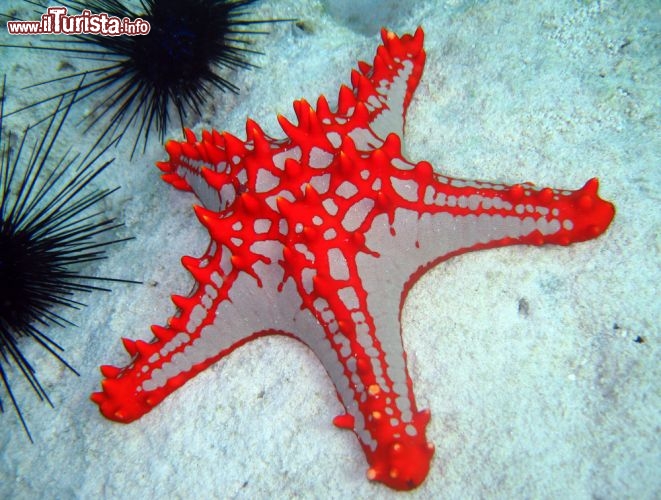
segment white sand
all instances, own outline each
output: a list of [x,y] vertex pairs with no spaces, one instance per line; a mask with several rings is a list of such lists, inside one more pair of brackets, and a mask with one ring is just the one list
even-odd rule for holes
[[[432,408],[427,436],[438,447],[427,481],[408,498],[657,498],[661,493],[659,419],[659,370],[661,189],[659,106],[661,13],[655,0],[625,2],[519,1],[469,2],[422,0],[389,26],[400,34],[424,25],[428,66],[407,117],[406,146],[411,160],[430,160],[438,170],[453,176],[511,183],[527,180],[543,185],[576,189],[592,176],[600,177],[602,196],[616,204],[618,212],[610,229],[599,239],[570,247],[513,247],[464,255],[433,269],[411,290],[403,312],[404,339],[419,406]],[[51,332],[66,348],[67,359],[82,373],[79,379],[29,345],[25,347],[57,409],[41,405],[22,382],[13,383],[36,442],[30,446],[11,410],[0,417],[0,498],[386,498],[400,495],[365,479],[366,462],[354,435],[334,428],[330,420],[342,410],[329,379],[314,356],[295,341],[272,337],[249,344],[196,378],[142,419],[125,427],[102,418],[87,396],[99,387],[98,365],[127,363],[119,337],[150,339],[149,324],[163,324],[174,310],[167,296],[189,291],[192,280],[178,263],[182,254],[200,255],[207,239],[190,209],[194,199],[162,183],[152,163],[165,155],[155,143],[143,157],[128,161],[131,138],[113,153],[118,157],[103,183],[123,185],[106,209],[127,224],[119,234],[138,238],[109,250],[109,259],[89,272],[145,280],[146,286],[116,286],[112,295],[92,295],[88,308],[71,316],[81,327],[79,331]],[[350,30],[341,17],[328,15],[319,1],[263,0],[259,15],[300,18],[310,32],[288,25],[275,26],[257,47],[266,53],[255,60],[263,69],[231,75],[243,90],[240,96],[221,95],[193,129],[212,126],[242,136],[247,115],[278,136],[276,112],[292,117],[291,100],[325,93],[332,101],[358,59],[371,61],[379,39]],[[0,70],[9,74],[12,103],[32,101],[37,93],[19,88],[54,74],[60,60],[84,67],[71,58],[0,49]],[[71,131],[71,144],[84,147],[90,140]],[[518,312],[522,298],[528,303],[528,314]],[[15,120],[32,120],[29,112]]]

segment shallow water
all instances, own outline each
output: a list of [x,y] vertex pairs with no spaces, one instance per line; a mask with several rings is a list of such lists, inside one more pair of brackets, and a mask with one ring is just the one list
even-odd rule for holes
[[[659,362],[661,214],[661,144],[659,103],[661,14],[657,2],[547,2],[416,1],[402,11],[382,9],[398,34],[425,28],[426,69],[408,113],[405,146],[410,160],[429,160],[438,171],[455,177],[578,189],[590,177],[600,178],[600,195],[616,204],[618,214],[608,231],[598,239],[569,247],[514,247],[467,254],[433,268],[412,288],[403,310],[403,336],[419,407],[432,409],[427,435],[437,448],[428,479],[410,495],[417,498],[653,498],[659,496]],[[71,314],[80,329],[52,332],[82,376],[76,377],[31,345],[24,346],[57,408],[39,403],[24,383],[13,385],[36,442],[31,446],[11,410],[0,417],[0,498],[139,497],[150,496],[242,498],[283,497],[393,497],[398,494],[365,480],[366,462],[354,435],[332,427],[331,419],[342,411],[327,374],[311,353],[290,339],[269,338],[250,343],[202,374],[139,421],[124,426],[103,419],[87,396],[99,387],[98,365],[127,363],[119,337],[150,339],[149,324],[163,324],[174,311],[169,294],[185,294],[193,283],[178,261],[182,255],[199,255],[206,249],[206,235],[192,213],[193,198],[162,183],[153,163],[166,157],[156,142],[130,160],[131,141],[125,141],[112,153],[117,159],[98,185],[123,186],[103,208],[126,224],[119,234],[137,239],[109,250],[108,260],[89,268],[89,272],[143,280],[144,286],[115,285],[112,294],[93,294],[84,310]],[[301,23],[272,26],[270,36],[256,40],[258,70],[230,73],[242,94],[220,94],[189,126],[195,130],[212,127],[243,137],[245,117],[255,118],[272,136],[280,136],[275,114],[293,116],[291,101],[304,97],[313,103],[321,92],[332,102],[358,60],[371,61],[379,41],[375,24],[355,21],[366,2],[353,2],[353,12],[328,11],[323,1],[261,1],[256,14],[265,17],[297,17]],[[47,88],[21,89],[86,63],[71,58],[0,48],[0,69],[9,79],[8,103],[18,106],[37,99]],[[73,126],[64,132],[61,147],[88,147],[94,137]],[[11,116],[5,127],[35,122],[35,110]],[[11,0],[24,16],[35,10]],[[0,42],[15,43],[3,30]]]

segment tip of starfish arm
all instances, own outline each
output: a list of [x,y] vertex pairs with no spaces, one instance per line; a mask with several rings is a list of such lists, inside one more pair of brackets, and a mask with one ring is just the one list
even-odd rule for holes
[[597,178],[592,178],[586,182],[584,186],[573,195],[573,202],[575,215],[573,219],[573,227],[568,228],[572,234],[571,241],[583,241],[595,238],[605,232],[610,225],[615,215],[615,207],[611,202],[607,201],[600,197],[598,192],[599,182]]
[[434,452],[434,446],[430,443],[415,447],[404,446],[398,442],[390,446],[387,460],[381,463],[373,464],[367,471],[367,478],[372,481],[380,482],[393,489],[401,491],[411,490],[419,486],[425,479],[428,473],[432,456]]
[[511,186],[507,192],[514,211],[525,224],[531,221],[530,213],[534,211],[544,215],[537,219],[536,229],[526,234],[520,242],[539,246],[545,244],[567,245],[592,239],[602,234],[607,230],[615,215],[614,205],[600,197],[598,192],[599,182],[594,178],[587,181],[583,187],[575,191],[546,188],[538,189],[528,183]]
[[421,78],[425,62],[425,52],[423,48],[424,32],[419,27],[414,35],[405,34],[400,37],[385,28],[381,32],[383,44],[378,47],[372,65],[366,64],[359,65],[359,71],[352,73],[353,91],[359,102],[363,102],[368,108],[370,129],[383,140],[390,133],[403,134],[404,123],[407,110],[414,92]]

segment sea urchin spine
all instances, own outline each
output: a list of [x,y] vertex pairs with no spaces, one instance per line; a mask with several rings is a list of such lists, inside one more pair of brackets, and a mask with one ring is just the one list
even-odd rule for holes
[[[106,151],[90,152],[85,157],[66,155],[54,162],[50,156],[75,95],[64,106],[63,97],[41,135],[32,139],[34,129],[27,128],[17,144],[10,144],[3,134],[5,83],[3,79],[0,107],[0,378],[28,436],[32,440],[28,427],[10,385],[10,373],[20,374],[26,379],[39,398],[53,406],[37,376],[37,371],[21,350],[21,342],[31,338],[76,374],[74,369],[61,355],[62,348],[49,336],[48,329],[54,326],[74,325],[61,312],[62,306],[77,309],[84,305],[75,298],[78,293],[107,289],[99,285],[103,282],[126,280],[89,276],[79,270],[81,264],[105,258],[105,247],[126,239],[99,239],[100,236],[122,225],[104,217],[98,204],[116,189],[91,189],[91,183],[112,161],[99,162],[99,157]],[[0,412],[5,410],[0,396]]]
[[[199,115],[215,89],[237,93],[240,88],[219,73],[220,69],[253,68],[248,56],[261,53],[250,48],[253,36],[269,34],[253,26],[291,20],[285,19],[252,19],[250,8],[258,0],[141,0],[142,12],[132,10],[119,0],[62,0],[58,2],[69,10],[69,15],[80,14],[84,9],[96,14],[105,13],[119,19],[140,19],[150,24],[149,34],[103,36],[86,34],[56,37],[43,40],[41,45],[8,45],[4,46],[60,52],[96,62],[81,72],[35,84],[42,85],[87,75],[87,81],[75,99],[81,101],[96,94],[104,97],[98,115],[88,120],[88,128],[102,120],[107,120],[102,127],[101,137],[126,132],[133,123],[138,124],[133,151],[141,138],[145,147],[151,132],[155,131],[163,143],[173,111],[179,124],[183,128],[184,120],[192,110]],[[35,106],[74,93],[74,89],[70,88],[27,107]]]

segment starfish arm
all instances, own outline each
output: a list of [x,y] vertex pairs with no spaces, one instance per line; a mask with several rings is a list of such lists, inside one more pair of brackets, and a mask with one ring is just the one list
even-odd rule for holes
[[[265,240],[258,253],[245,252],[235,233],[228,233],[224,239],[229,245],[212,244],[206,255],[200,259],[185,256],[181,261],[196,280],[195,289],[189,297],[173,296],[173,301],[178,308],[177,314],[170,319],[167,327],[152,326],[155,337],[151,342],[124,340],[124,344],[132,360],[124,369],[106,365],[100,369],[105,378],[102,382],[102,391],[92,394],[92,400],[98,404],[102,414],[112,420],[128,423],[144,415],[171,393],[193,377],[243,344],[259,336],[276,333],[294,336],[292,332],[305,331],[322,339],[324,333],[313,315],[303,307],[301,299],[291,279],[284,283],[282,266],[278,262],[282,255],[282,245],[274,240]],[[201,220],[215,215],[198,207],[197,212]],[[219,231],[227,228],[218,224],[217,215],[213,221],[204,221]]]
[[[426,55],[423,48],[424,36],[422,29],[418,28],[414,35],[404,35],[400,38],[394,33],[385,29],[381,30],[382,44],[378,48],[372,65],[363,62],[359,63],[359,70],[354,70],[351,75],[353,93],[358,101],[365,104],[369,113],[368,124],[371,131],[383,140],[392,132],[403,138],[406,114],[413,95],[422,76]],[[351,103],[342,102],[349,97],[341,91],[338,100],[338,114],[351,115]]]
[[[352,87],[342,86],[338,95],[336,110],[332,110],[324,96],[320,96],[315,110],[304,100],[293,102],[298,124],[294,125],[281,116],[277,117],[287,137],[282,141],[267,137],[256,122],[249,119],[246,125],[246,140],[242,141],[228,132],[203,131],[200,142],[190,129],[185,129],[186,141],[168,141],[165,146],[170,159],[156,164],[163,173],[162,178],[177,189],[193,192],[207,209],[220,212],[235,200],[239,185],[247,180],[258,189],[260,165],[266,164],[275,169],[275,176],[284,169],[285,162],[290,159],[317,169],[329,164],[328,156],[341,144],[343,136],[350,136],[358,150],[369,150],[380,147],[389,133],[403,137],[406,113],[414,92],[422,76],[426,56],[423,47],[424,33],[419,27],[413,35],[398,36],[394,33],[383,29],[381,33],[383,44],[378,47],[372,65],[362,62],[351,74]],[[262,182],[267,184],[273,175],[269,174]],[[253,157],[252,164],[246,164],[245,160]],[[245,167],[245,177],[241,177],[241,170]]]
[[425,429],[430,417],[430,411],[417,409],[400,335],[399,308],[391,287],[376,279],[367,282],[368,289],[364,288],[362,260],[355,257],[361,255],[359,244],[347,244],[342,250],[332,249],[315,263],[316,272],[312,280],[311,294],[304,299],[326,332],[326,338],[321,340],[306,335],[300,339],[310,347],[321,361],[332,380],[346,413],[333,419],[336,426],[352,430],[359,440],[369,465],[367,475],[370,480],[382,482],[395,489],[408,490],[420,484],[427,475],[434,448],[426,439]]
[[[392,270],[391,278],[406,290],[428,268],[451,257],[465,252],[516,244],[540,245],[549,244],[566,245],[595,238],[605,231],[614,217],[615,210],[613,205],[598,196],[598,179],[591,179],[581,188],[575,191],[536,187],[529,183],[511,185],[454,179],[435,173],[428,162],[413,164],[403,159],[395,146],[386,157],[379,160],[383,165],[377,198],[382,200],[365,235],[366,246],[374,253],[363,257],[374,262],[361,266],[362,270],[381,265]],[[394,135],[380,149],[386,150]],[[375,151],[370,160],[374,163]]]
[[[219,213],[235,200],[240,182],[245,179],[233,175],[233,166],[242,162],[249,152],[244,142],[227,132],[220,133],[215,130],[202,132],[202,141],[198,142],[193,132],[189,129],[185,129],[186,141],[169,140],[164,146],[170,157],[168,162],[157,162],[156,166],[163,172],[162,178],[177,189],[193,192],[205,208]],[[255,123],[249,120],[247,125],[248,135],[251,140],[253,131],[258,130],[262,145],[268,139]],[[250,148],[255,147],[255,143],[251,142]]]
[[346,139],[335,157],[340,158],[327,169],[343,175],[329,175],[327,182],[308,182],[303,193],[290,200],[281,199],[277,206],[278,212],[290,230],[286,236],[287,245],[283,252],[283,264],[287,276],[294,280],[305,307],[312,311],[325,333],[324,338],[305,330],[294,335],[311,348],[323,364],[332,380],[347,413],[333,420],[340,427],[351,429],[360,441],[369,464],[368,477],[398,489],[410,489],[424,480],[434,449],[426,439],[425,428],[430,412],[417,410],[400,335],[399,319],[401,284],[389,278],[389,271],[363,235],[370,226],[389,225],[388,216],[381,207],[384,175],[388,168],[386,151],[396,150],[398,138],[393,133],[382,148],[369,154],[358,152],[351,139]]

